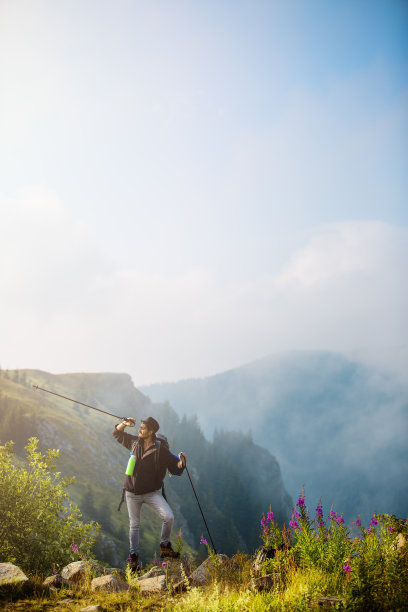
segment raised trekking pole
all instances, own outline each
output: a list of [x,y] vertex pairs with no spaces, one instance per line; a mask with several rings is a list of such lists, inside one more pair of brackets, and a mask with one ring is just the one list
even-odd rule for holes
[[183,463],[187,473],[193,491],[199,508],[206,528],[208,534],[211,542],[214,553],[217,554],[214,543],[213,542],[212,537],[210,532],[203,512],[200,503],[194,486],[187,467],[185,460],[183,456]]
[[[45,392],[56,396],[72,402],[78,404],[79,404],[92,409],[116,418],[120,420],[128,420],[128,417],[119,416],[87,404],[79,401],[72,398],[61,395],[38,386],[37,384],[32,386],[37,390],[41,390]],[[130,422],[132,427],[135,425]]]

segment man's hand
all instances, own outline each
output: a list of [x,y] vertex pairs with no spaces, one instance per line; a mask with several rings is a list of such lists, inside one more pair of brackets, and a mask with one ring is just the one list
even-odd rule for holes
[[182,469],[186,465],[187,461],[187,455],[184,453],[179,453],[178,455],[180,459],[180,460],[177,465],[178,469]]
[[121,422],[116,428],[117,430],[122,431],[128,426],[134,426],[137,420],[131,417],[129,417]]

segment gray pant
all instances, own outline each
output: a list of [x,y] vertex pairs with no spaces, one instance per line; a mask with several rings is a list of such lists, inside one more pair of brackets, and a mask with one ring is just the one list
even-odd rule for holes
[[143,503],[145,503],[152,507],[159,515],[163,522],[162,527],[160,544],[167,544],[170,540],[170,536],[174,521],[174,515],[169,505],[162,495],[161,489],[146,494],[136,495],[126,490],[126,500],[130,524],[129,534],[130,548],[130,554],[134,553],[138,555],[139,545],[139,534],[141,510]]

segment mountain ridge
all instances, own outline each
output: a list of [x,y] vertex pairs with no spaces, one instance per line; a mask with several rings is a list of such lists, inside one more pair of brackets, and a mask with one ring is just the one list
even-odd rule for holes
[[281,466],[285,483],[292,497],[296,498],[305,484],[307,497],[317,504],[321,495],[327,506],[333,504],[350,520],[361,514],[366,517],[374,511],[394,512],[403,515],[408,514],[408,490],[402,483],[408,482],[408,455],[405,441],[408,428],[408,390],[404,383],[391,377],[389,373],[331,351],[294,351],[273,355],[209,377],[139,387],[142,391],[154,401],[168,400],[175,409],[190,415],[196,414],[205,434],[209,437],[216,426],[245,430],[252,429],[255,442],[263,447],[273,451]]

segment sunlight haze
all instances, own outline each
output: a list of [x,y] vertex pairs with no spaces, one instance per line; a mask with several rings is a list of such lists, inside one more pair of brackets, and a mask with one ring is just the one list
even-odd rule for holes
[[287,350],[326,349],[359,356],[401,373],[408,371],[407,204],[408,4],[402,0],[262,1],[192,1],[0,0],[0,141],[1,281],[0,364],[2,368],[35,368],[54,372],[128,372],[136,385],[212,375],[268,355]]

